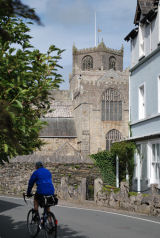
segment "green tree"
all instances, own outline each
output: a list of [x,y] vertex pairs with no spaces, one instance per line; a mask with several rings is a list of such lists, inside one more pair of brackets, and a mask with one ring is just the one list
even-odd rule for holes
[[61,57],[62,50],[59,49],[52,45],[46,54],[42,53],[38,50],[33,48],[33,47],[30,43],[31,36],[29,34],[30,28],[27,26],[32,23],[24,24],[23,20],[12,17],[4,16],[0,18],[0,25],[4,31],[9,32],[10,36],[9,40],[4,39],[0,34],[0,162],[7,161],[11,158],[19,155],[23,155],[31,153],[36,149],[41,147],[43,143],[38,137],[39,131],[45,123],[40,120],[50,109],[50,96],[49,92],[54,88],[57,88],[62,80],[61,75],[57,73],[58,66],[58,62]]
[[[16,16],[33,20],[34,21],[39,24],[42,24],[40,19],[38,15],[35,13],[34,9],[33,9],[28,6],[24,4],[19,0],[0,0],[0,18],[3,18],[4,16],[8,17],[12,17]],[[10,38],[10,32],[9,32],[0,25],[0,36],[4,38],[3,39],[9,40]]]

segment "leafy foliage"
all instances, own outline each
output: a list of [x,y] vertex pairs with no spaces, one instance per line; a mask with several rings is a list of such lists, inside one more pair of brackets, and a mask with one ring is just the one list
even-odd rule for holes
[[94,159],[96,166],[98,166],[99,167],[101,172],[103,181],[109,185],[115,186],[116,179],[115,172],[115,158],[113,154],[108,151],[102,151],[95,154],[89,155]]
[[5,16],[0,18],[0,25],[5,31],[10,33],[10,39],[7,40],[0,36],[0,162],[5,161],[17,155],[22,155],[32,153],[36,148],[40,148],[43,143],[38,137],[39,131],[45,123],[40,120],[50,109],[49,91],[53,89],[57,88],[62,80],[61,75],[57,73],[58,66],[58,60],[61,59],[61,53],[64,52],[53,45],[51,46],[46,54],[42,53],[38,50],[34,49],[30,42],[29,27],[20,19]]
[[[34,10],[35,9],[30,8],[29,6],[25,5],[20,1],[22,0],[0,0],[0,18],[7,17],[12,17],[17,16],[25,18],[30,19],[38,23],[38,24],[42,24],[41,23],[39,16],[38,17]],[[9,40],[10,38],[10,32],[5,29],[0,25],[0,36],[4,38],[2,39]]]
[[127,167],[129,175],[130,186],[132,182],[133,173],[134,169],[134,153],[136,149],[136,144],[133,142],[128,142],[124,141],[122,142],[117,142],[112,145],[110,153],[109,151],[105,151],[99,152],[96,154],[92,154],[91,156],[94,160],[96,165],[100,168],[103,180],[109,185],[115,186],[116,178],[116,157],[118,154],[119,160],[119,178],[120,182],[124,180],[125,180],[126,174],[126,167]]
[[102,191],[111,193],[112,192],[116,193],[120,192],[120,188],[119,188],[112,186],[108,185],[104,185],[102,189]]
[[136,149],[136,144],[133,142],[121,141],[123,142],[117,142],[112,145],[111,150],[111,152],[114,154],[115,158],[117,154],[119,158],[119,169],[120,181],[124,180],[126,175],[126,168],[127,168],[129,176],[129,181],[131,186],[133,174],[134,168],[134,153]]

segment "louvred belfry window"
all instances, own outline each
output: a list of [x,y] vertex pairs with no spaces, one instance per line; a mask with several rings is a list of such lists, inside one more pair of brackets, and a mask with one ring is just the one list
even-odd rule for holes
[[109,69],[113,69],[116,70],[116,58],[113,56],[112,55],[109,59]]
[[102,98],[102,109],[101,107],[102,115],[102,121],[121,121],[122,119],[122,102],[120,94],[117,90],[110,88],[103,93]]
[[90,56],[89,55],[85,56],[82,60],[82,70],[85,71],[89,71],[89,70],[93,69],[93,58]]

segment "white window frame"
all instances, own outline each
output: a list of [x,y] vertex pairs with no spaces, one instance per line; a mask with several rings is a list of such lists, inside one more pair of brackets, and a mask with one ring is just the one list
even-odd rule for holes
[[[146,145],[147,162],[147,166],[146,177],[147,178],[149,183],[148,182],[148,186],[150,182],[149,179],[150,170],[149,163],[149,151],[148,142],[146,142],[142,141],[142,142],[137,143],[137,146],[140,146],[140,151],[137,151],[136,150],[135,155],[134,162],[136,171],[133,173],[135,174],[135,178],[137,178],[137,191],[139,192],[141,191],[141,187],[142,173],[142,160],[141,155],[142,149],[142,145]],[[139,153],[140,152],[140,155]]]
[[[160,140],[152,140],[152,142],[151,140],[149,144],[150,150],[150,155],[149,153],[150,161],[150,184],[158,184],[159,189],[160,188],[160,175],[159,173],[159,178],[157,179],[156,180],[155,173],[155,168],[154,168],[156,164],[159,165],[159,166],[156,167],[160,167],[160,161],[160,160],[158,161],[156,156],[156,161],[153,161],[153,152],[152,148],[153,144],[157,145],[158,143],[160,146]],[[157,152],[157,147],[156,149],[156,154]],[[157,157],[157,154],[156,155]]]
[[[140,85],[138,89],[138,112],[139,120],[143,120],[145,117],[146,111],[146,107],[145,92],[145,83],[144,83]],[[143,88],[143,96],[142,93],[142,86]]]
[[[141,162],[140,155],[138,150],[136,150],[134,156],[134,179],[137,179],[137,191],[140,192],[141,190]],[[141,147],[141,144],[137,144],[137,145]]]
[[158,83],[158,88],[157,86],[158,90],[157,95],[158,99],[157,102],[158,100],[158,113],[160,113],[160,74],[158,77],[158,81],[157,79]]

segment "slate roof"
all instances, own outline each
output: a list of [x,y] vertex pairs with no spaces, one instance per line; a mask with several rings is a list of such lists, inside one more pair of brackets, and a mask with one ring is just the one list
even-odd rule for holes
[[[153,20],[157,13],[158,4],[160,0],[137,0],[137,4],[136,11],[135,15],[134,22],[135,25],[139,25],[139,21],[140,22],[143,24],[147,22],[147,21],[151,22]],[[131,37],[133,39],[138,33],[138,27],[135,27],[124,39],[124,40],[129,41]],[[142,14],[142,19],[141,17]]]
[[145,16],[146,15],[153,9],[157,7],[159,0],[137,0],[137,6],[134,20],[134,24],[138,24],[140,19],[141,14]]
[[138,27],[134,28],[124,39],[125,41],[129,41],[131,37],[132,39],[137,36],[138,32]]
[[58,138],[63,137],[61,138],[68,137],[68,138],[72,137],[76,138],[77,137],[75,123],[73,118],[47,118],[43,119],[49,124],[40,132],[40,137],[56,137]]

